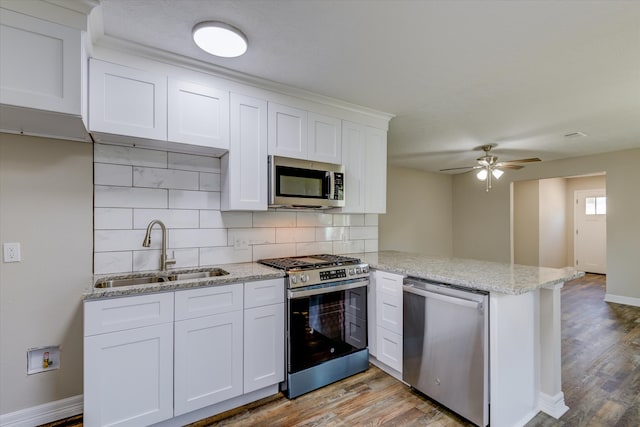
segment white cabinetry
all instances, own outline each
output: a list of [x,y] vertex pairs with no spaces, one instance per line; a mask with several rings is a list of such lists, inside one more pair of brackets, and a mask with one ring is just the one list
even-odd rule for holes
[[284,284],[282,279],[267,280],[245,283],[245,301],[244,326],[245,330],[244,343],[244,394],[284,381],[284,375]]
[[108,425],[117,426],[130,426],[149,425],[173,417],[173,293],[167,293],[85,302],[84,379],[84,424],[90,426]]
[[345,167],[345,206],[341,211],[347,213],[386,213],[386,148],[387,144],[386,131],[350,122],[344,121],[342,127],[342,162]]
[[169,78],[168,83],[168,141],[192,144],[211,147],[229,149],[229,92],[206,86]]
[[269,139],[268,148],[269,154],[338,164],[341,163],[342,151],[342,142],[341,123],[339,119],[291,107],[269,102]]
[[382,271],[375,271],[374,275],[376,294],[376,359],[399,372],[402,372],[402,332],[403,314],[402,310],[403,296],[402,286],[403,284],[403,276]]
[[79,30],[4,9],[0,9],[0,50],[2,57],[0,61],[0,129],[4,131],[44,136],[51,136],[86,141],[90,140],[82,119],[86,114],[86,56],[83,43],[83,33]]
[[246,96],[233,93],[230,96],[230,150],[221,158],[222,179],[221,210],[250,210],[254,211],[267,210],[267,192],[268,188],[267,163],[267,102]]
[[175,299],[175,416],[179,415],[223,401],[242,394],[243,380],[242,356],[243,352],[243,300],[242,283],[230,285],[202,288],[175,292]]
[[91,131],[149,139],[162,140],[167,140],[167,81],[166,77],[112,63],[91,59],[90,64],[90,71],[89,126]]

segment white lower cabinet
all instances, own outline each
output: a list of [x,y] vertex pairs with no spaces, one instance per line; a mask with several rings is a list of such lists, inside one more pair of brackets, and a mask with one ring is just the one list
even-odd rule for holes
[[402,301],[403,295],[402,285],[404,277],[401,275],[380,271],[375,271],[372,276],[375,283],[375,338],[376,342],[375,349],[375,356],[377,360],[400,373],[402,372],[403,321]]
[[267,280],[197,288],[130,297],[85,301],[84,378],[84,423],[88,426],[143,426],[161,422],[206,407],[214,408],[233,398],[246,399],[239,404],[248,403],[257,397],[243,395],[275,385],[284,380],[284,279]]
[[140,426],[153,424],[173,417],[173,294],[157,294],[87,302],[85,306],[84,373],[84,426]]

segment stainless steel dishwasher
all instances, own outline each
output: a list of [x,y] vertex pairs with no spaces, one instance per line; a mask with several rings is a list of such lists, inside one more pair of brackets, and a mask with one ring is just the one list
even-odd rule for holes
[[483,427],[487,425],[489,416],[488,325],[488,293],[428,281],[416,278],[409,277],[404,280],[403,295],[403,380],[414,388],[476,424]]

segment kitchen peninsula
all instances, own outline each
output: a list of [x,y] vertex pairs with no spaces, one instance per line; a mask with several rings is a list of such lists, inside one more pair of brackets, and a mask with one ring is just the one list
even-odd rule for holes
[[[489,363],[490,425],[495,426],[523,426],[541,410],[557,419],[569,409],[564,402],[561,380],[561,328],[560,291],[565,281],[580,277],[584,274],[572,268],[555,269],[475,260],[440,257],[393,251],[382,251],[375,253],[362,254],[362,259],[378,272],[391,273],[397,277],[415,277],[435,282],[456,285],[489,293]],[[375,297],[375,289],[371,289],[371,294]]]

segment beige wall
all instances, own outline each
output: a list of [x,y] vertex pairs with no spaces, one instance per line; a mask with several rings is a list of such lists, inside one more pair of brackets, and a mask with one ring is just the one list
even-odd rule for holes
[[566,194],[567,180],[562,178],[539,180],[539,248],[538,265],[544,267],[561,268],[570,265],[567,261],[567,237],[566,229],[567,225],[566,216]]
[[517,264],[539,266],[539,192],[540,186],[538,180],[514,183],[513,196],[513,204],[514,262]]
[[638,259],[640,236],[640,200],[637,196],[640,183],[640,148],[597,155],[531,164],[519,171],[510,171],[496,184],[491,192],[486,193],[472,174],[454,175],[453,186],[454,220],[453,225],[453,250],[455,256],[506,262],[510,261],[509,227],[510,217],[509,204],[509,181],[515,181],[584,175],[606,172],[608,209],[607,228],[607,294],[624,297],[640,304],[640,265]]
[[[92,144],[4,134],[0,133],[0,242],[21,242],[22,263],[0,263],[0,415],[26,408],[82,394],[82,313],[81,294],[90,282],[92,271]],[[26,376],[26,349],[49,345],[61,345],[61,369]]]
[[384,250],[400,250],[438,256],[452,256],[452,177],[448,175],[431,173],[389,166],[387,180],[387,213],[378,216],[379,230],[379,249]]

